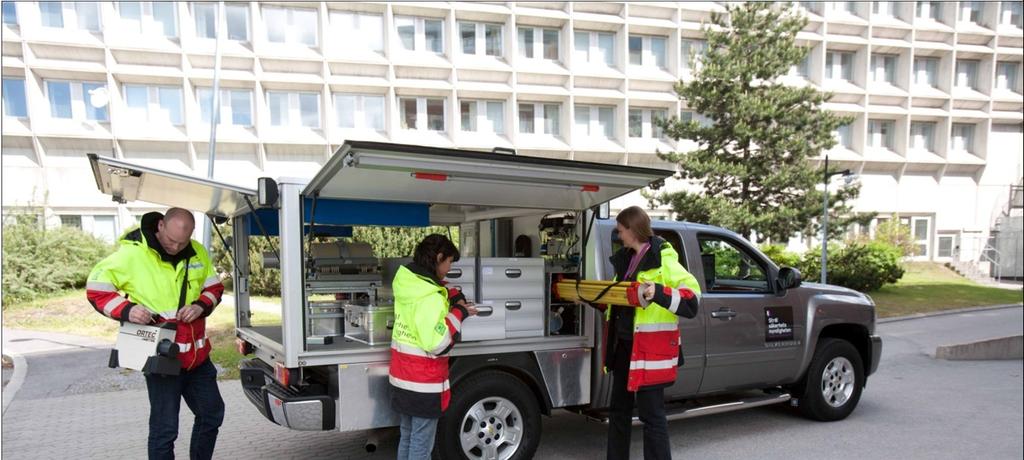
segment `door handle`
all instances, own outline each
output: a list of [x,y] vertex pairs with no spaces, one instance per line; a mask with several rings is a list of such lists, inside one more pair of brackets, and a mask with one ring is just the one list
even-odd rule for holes
[[461,269],[451,269],[446,275],[446,278],[456,279],[461,277],[463,273]]
[[522,306],[522,302],[516,301],[509,301],[505,303],[506,310],[507,309],[513,311],[519,310]]
[[733,318],[738,314],[734,310],[727,308],[723,307],[716,311],[711,311],[711,316],[718,319],[727,320]]
[[476,307],[478,311],[477,316],[484,317],[490,316],[493,312],[493,307],[488,305],[477,305]]
[[509,278],[518,278],[520,277],[522,273],[521,269],[506,269],[505,271],[505,275]]

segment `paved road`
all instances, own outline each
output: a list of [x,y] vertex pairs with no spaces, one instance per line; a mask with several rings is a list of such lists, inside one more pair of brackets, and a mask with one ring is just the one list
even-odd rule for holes
[[[935,346],[1022,333],[1024,309],[1014,308],[901,321],[878,325],[885,344],[880,370],[870,381],[857,410],[845,421],[833,423],[808,422],[781,406],[673,422],[669,425],[675,458],[887,458],[916,459],[953,458],[1020,459],[1024,453],[1024,397],[1022,393],[1024,369],[1023,361],[944,361],[931,358]],[[143,458],[147,416],[146,395],[141,377],[104,368],[107,352],[101,344],[26,355],[30,367],[24,384],[3,417],[2,455],[12,458]],[[363,436],[337,433],[303,433],[283,429],[265,421],[242,395],[237,380],[220,384],[229,410],[217,449],[217,458],[395,458],[393,434],[385,437],[378,452],[369,455],[362,451]],[[543,440],[535,458],[603,458],[606,427],[560,411],[543,422]],[[178,454],[187,452],[191,415],[183,408]],[[634,430],[633,458],[642,458],[640,429]]]

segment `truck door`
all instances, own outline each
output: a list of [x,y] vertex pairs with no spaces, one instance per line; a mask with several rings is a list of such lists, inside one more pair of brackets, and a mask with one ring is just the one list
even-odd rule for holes
[[806,320],[805,310],[796,308],[797,295],[792,289],[780,297],[774,292],[771,281],[774,267],[747,243],[728,234],[702,232],[697,234],[701,265],[699,279],[704,285],[701,312],[708,324],[707,366],[700,389],[703,393],[762,385],[771,386],[786,379],[792,371],[791,363],[799,357],[799,344]]

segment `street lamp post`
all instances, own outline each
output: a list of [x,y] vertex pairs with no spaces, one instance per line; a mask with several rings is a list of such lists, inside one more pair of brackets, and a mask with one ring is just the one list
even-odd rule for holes
[[829,162],[828,155],[826,155],[824,165],[824,179],[823,208],[822,231],[821,266],[820,283],[827,284],[827,254],[828,236],[827,232],[828,218],[828,189],[829,179],[834,176],[841,175],[849,179],[852,175],[851,169],[846,169],[839,171],[829,172],[828,167]]

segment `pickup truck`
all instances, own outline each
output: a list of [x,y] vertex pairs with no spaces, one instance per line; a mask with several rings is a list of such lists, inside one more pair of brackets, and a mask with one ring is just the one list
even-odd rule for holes
[[[95,155],[89,156],[99,190],[122,202],[141,201],[191,209],[218,224],[230,223],[236,322],[238,351],[251,357],[242,361],[240,388],[266,420],[296,430],[365,432],[371,449],[378,430],[396,427],[399,419],[389,405],[388,364],[393,313],[390,280],[405,257],[377,257],[369,245],[352,240],[353,226],[440,226],[457,231],[462,259],[454,264],[446,279],[479,306],[481,314],[463,322],[462,342],[452,348],[450,364],[452,403],[439,425],[436,449],[440,458],[530,459],[541,441],[541,417],[557,409],[605,421],[611,392],[611,377],[602,370],[602,316],[592,309],[559,299],[551,286],[564,279],[611,279],[609,257],[620,245],[607,205],[613,199],[664,180],[672,171],[485,152],[373,142],[345,141],[313,178],[259,178],[255,188],[241,187]],[[653,231],[676,247],[682,265],[697,277],[704,295],[696,318],[679,320],[683,354],[677,382],[664,392],[670,420],[787,402],[812,420],[842,420],[856,408],[868,378],[878,367],[882,344],[875,332],[875,307],[869,296],[837,286],[803,283],[797,269],[778,266],[741,236],[725,229],[690,222],[654,221]],[[249,283],[254,263],[281,272],[281,314],[279,323],[254,322],[249,300]],[[257,238],[271,240],[271,250],[250,258],[250,243]]]

